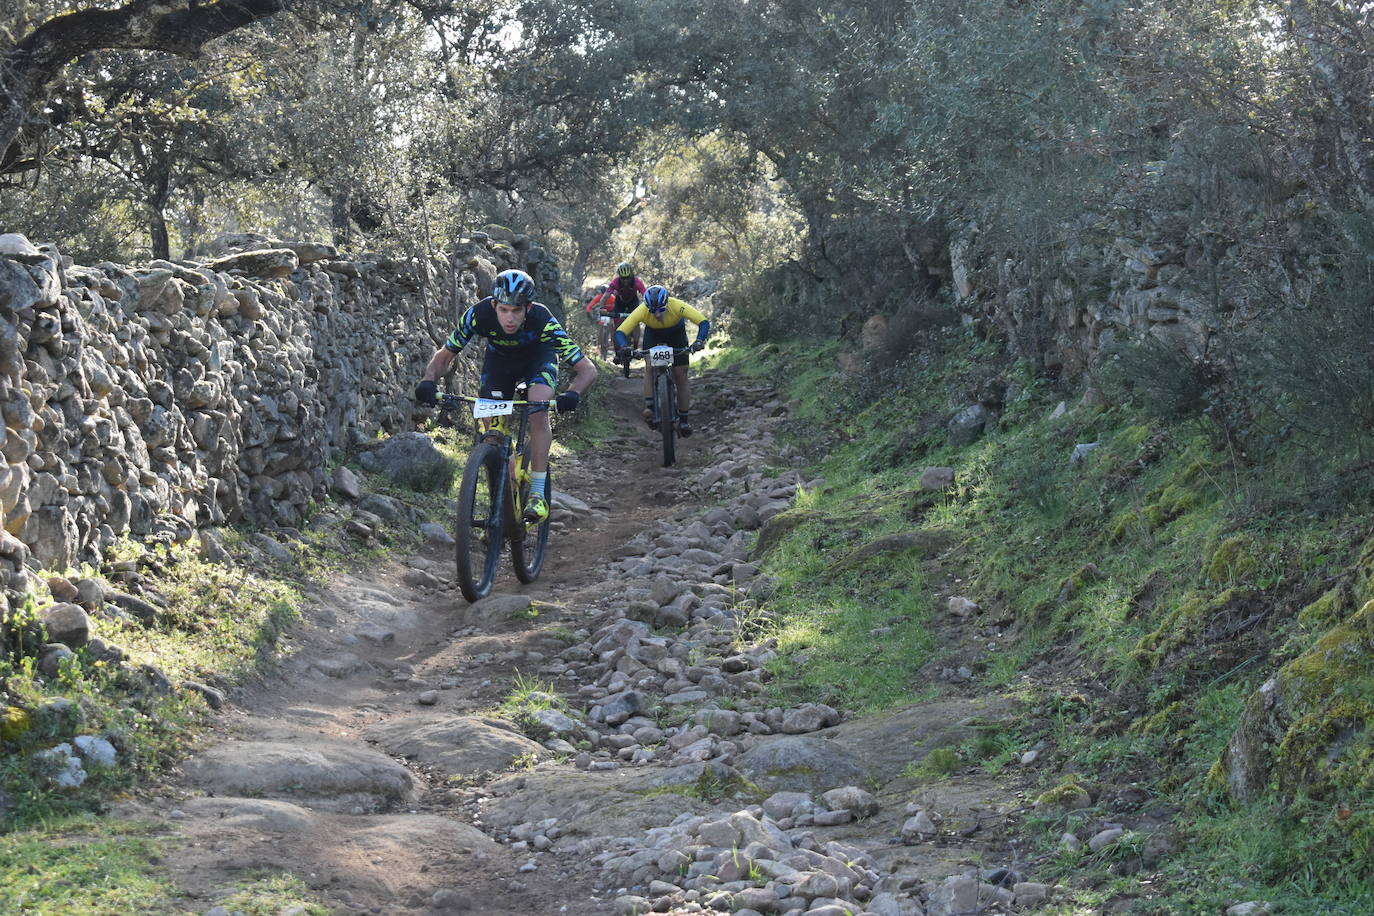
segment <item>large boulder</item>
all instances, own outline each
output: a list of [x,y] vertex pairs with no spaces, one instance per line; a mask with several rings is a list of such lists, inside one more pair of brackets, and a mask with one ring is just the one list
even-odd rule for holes
[[276,741],[232,741],[216,745],[188,761],[183,767],[194,783],[216,795],[313,799],[330,808],[329,799],[342,804],[345,808],[364,799],[381,808],[411,798],[416,787],[408,769],[377,750],[342,741],[313,736],[310,740]]
[[382,446],[359,456],[359,462],[366,470],[382,473],[392,480],[403,485],[424,490],[437,488],[440,483],[447,483],[454,471],[454,463],[438,449],[428,435],[418,432],[404,432],[393,436]]
[[452,776],[469,777],[503,770],[517,758],[527,755],[540,755],[545,751],[540,744],[490,720],[459,716],[403,718],[380,724],[367,730],[366,736],[394,755],[406,757],[426,766],[437,768]]
[[62,602],[44,608],[40,615],[45,629],[51,641],[61,643],[73,649],[81,648],[89,641],[91,633],[91,621],[85,610],[74,604]]
[[762,740],[735,761],[735,767],[748,779],[768,792],[791,791],[817,794],[839,787],[863,783],[868,775],[862,761],[837,742],[811,737],[789,737]]
[[0,307],[16,311],[24,309],[49,307],[55,304],[61,291],[60,274],[55,256],[39,251],[21,234],[0,235]]

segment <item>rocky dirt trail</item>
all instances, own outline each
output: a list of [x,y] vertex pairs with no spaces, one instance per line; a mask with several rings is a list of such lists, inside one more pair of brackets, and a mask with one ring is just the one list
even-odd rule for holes
[[[123,806],[120,816],[155,820],[180,841],[170,863],[191,910],[224,916],[220,901],[246,876],[290,870],[336,913],[425,914],[784,913],[813,916],[924,914],[935,916],[1033,906],[1053,889],[1026,881],[1003,823],[1022,805],[1015,779],[962,777],[917,786],[906,773],[932,748],[956,745],[1017,711],[1001,698],[952,698],[850,722],[823,704],[775,707],[763,680],[774,645],[743,643],[739,630],[772,585],[747,560],[753,533],[789,504],[798,487],[824,485],[795,471],[764,478],[764,459],[780,460],[771,430],[786,410],[765,385],[718,371],[698,380],[698,435],[682,444],[680,468],[662,469],[652,434],[637,421],[641,380],[605,379],[608,406],[627,421],[609,447],[558,464],[559,523],[540,582],[524,587],[504,571],[491,598],[469,607],[452,583],[450,550],[443,547],[341,578],[316,595],[279,679],[235,697],[217,730],[156,796]],[[514,722],[491,714],[519,683],[543,687]]]

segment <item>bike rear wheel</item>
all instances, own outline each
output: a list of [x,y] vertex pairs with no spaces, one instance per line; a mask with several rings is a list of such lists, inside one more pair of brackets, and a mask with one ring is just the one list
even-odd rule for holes
[[673,465],[675,457],[676,417],[675,388],[670,369],[660,373],[655,381],[655,397],[658,403],[658,413],[663,449],[663,466],[667,467]]
[[[523,583],[531,583],[537,579],[543,564],[551,526],[552,510],[549,515],[538,525],[527,524],[523,519],[515,519],[515,530],[511,542],[511,556],[516,577]],[[550,467],[545,486],[546,502],[552,505],[553,484]],[[521,485],[519,505],[526,506],[529,496],[529,483]]]
[[475,602],[488,595],[493,585],[502,545],[502,508],[499,496],[501,480],[504,470],[500,449],[493,443],[478,443],[470,454],[464,472],[459,498],[455,533],[457,576],[462,595],[470,602]]

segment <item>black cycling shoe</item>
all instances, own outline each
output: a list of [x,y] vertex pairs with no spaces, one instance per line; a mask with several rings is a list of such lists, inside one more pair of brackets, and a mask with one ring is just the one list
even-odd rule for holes
[[683,421],[678,423],[678,434],[684,438],[690,437],[692,434],[692,426],[687,422]]

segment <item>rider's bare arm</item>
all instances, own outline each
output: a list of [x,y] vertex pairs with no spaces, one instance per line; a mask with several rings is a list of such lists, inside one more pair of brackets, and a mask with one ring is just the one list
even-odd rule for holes
[[436,382],[447,373],[457,355],[446,347],[440,347],[433,355],[424,372],[423,380]]

